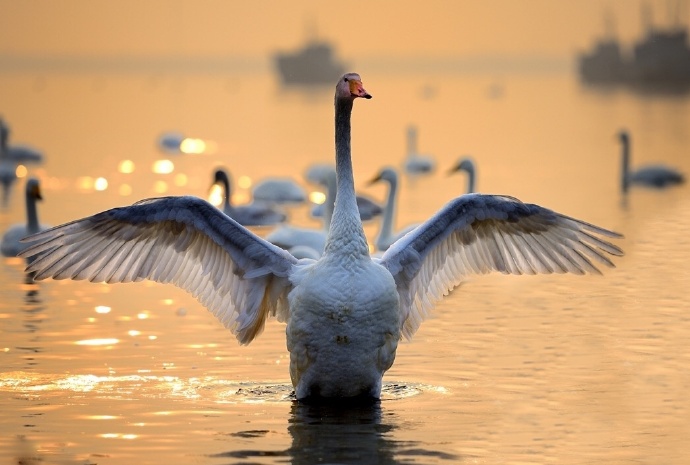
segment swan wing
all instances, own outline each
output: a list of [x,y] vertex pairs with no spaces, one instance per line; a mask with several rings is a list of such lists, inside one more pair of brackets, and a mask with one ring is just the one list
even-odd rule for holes
[[146,279],[161,283],[171,283],[191,293],[246,345],[262,331],[267,315],[276,315],[281,320],[288,319],[287,294],[290,288],[289,275],[297,259],[249,231],[207,202],[195,197],[167,197],[143,200],[131,206],[112,209],[41,232],[28,238],[33,244],[20,255],[31,259],[27,271],[35,274],[35,279],[71,279],[110,283],[139,281]]
[[525,204],[514,198],[494,195],[468,194],[452,200],[431,218],[394,243],[381,257],[380,263],[390,271],[395,280],[401,300],[401,328],[405,337],[411,337],[436,302],[471,275],[497,271],[507,274],[569,273],[600,273],[594,262],[610,267],[614,266],[608,256],[622,256],[623,251],[603,238],[619,238],[619,234],[533,204]]

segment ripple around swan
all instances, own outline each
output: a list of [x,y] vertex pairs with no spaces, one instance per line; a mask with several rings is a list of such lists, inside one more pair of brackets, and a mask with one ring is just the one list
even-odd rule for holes
[[[51,394],[82,396],[87,392],[96,397],[117,399],[130,398],[158,398],[162,395],[167,395],[172,398],[199,399],[203,398],[219,403],[251,403],[295,401],[294,392],[292,385],[277,383],[260,383],[229,381],[213,377],[183,378],[172,376],[140,375],[105,376],[88,375],[40,374],[18,371],[0,374],[0,392],[8,392],[29,397],[40,393],[47,396]],[[448,392],[444,387],[415,383],[387,382],[382,387],[382,400],[387,401],[399,400],[420,395],[426,392],[442,394]]]

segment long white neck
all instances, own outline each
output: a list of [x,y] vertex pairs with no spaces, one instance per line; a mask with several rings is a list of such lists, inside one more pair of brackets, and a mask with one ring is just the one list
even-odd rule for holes
[[324,254],[344,254],[354,258],[369,256],[369,250],[357,207],[351,152],[351,115],[353,104],[352,99],[335,99],[335,130],[337,193],[331,222],[326,244]]
[[474,166],[473,165],[467,169],[468,176],[467,189],[467,193],[471,193],[475,192],[475,182],[476,174]]
[[382,223],[381,228],[377,240],[377,245],[380,249],[385,247],[379,246],[379,243],[389,241],[393,234],[393,230],[395,217],[397,197],[397,178],[393,178],[389,180],[389,191],[386,204],[384,208]]
[[36,204],[37,200],[30,192],[26,192],[26,197],[27,224],[27,232],[32,234],[39,232],[39,223]]

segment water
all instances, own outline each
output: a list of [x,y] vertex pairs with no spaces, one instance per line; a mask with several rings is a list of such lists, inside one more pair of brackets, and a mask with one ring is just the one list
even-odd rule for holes
[[[401,343],[395,364],[386,376],[382,403],[374,408],[338,410],[297,405],[292,401],[283,324],[270,320],[262,336],[243,347],[194,299],[176,288],[149,283],[110,286],[80,282],[30,281],[19,259],[3,259],[0,269],[0,453],[3,463],[97,464],[460,463],[688,463],[690,364],[687,259],[690,255],[690,198],[687,186],[663,192],[634,189],[624,205],[619,193],[619,150],[614,134],[625,125],[633,136],[633,165],[659,160],[690,174],[690,97],[681,95],[638,95],[623,91],[600,92],[582,88],[571,75],[370,75],[360,70],[373,100],[356,102],[353,124],[353,154],[358,188],[381,200],[385,188],[365,185],[383,164],[401,165],[407,124],[418,125],[420,150],[434,154],[440,170],[428,177],[402,180],[397,226],[422,221],[464,189],[465,178],[444,173],[460,155],[471,154],[478,163],[478,191],[512,195],[623,233],[626,255],[602,276],[478,276],[444,300],[410,342]],[[299,179],[309,163],[332,160],[332,90],[307,94],[278,88],[272,76],[8,74],[0,76],[0,110],[13,127],[12,141],[30,143],[46,151],[47,163],[28,172],[41,178],[45,201],[39,205],[40,222],[54,225],[149,196],[191,194],[207,197],[213,167],[223,163],[235,178],[289,175]],[[217,151],[203,156],[163,155],[155,146],[156,137],[170,129],[215,141]],[[0,230],[24,219],[21,181],[7,209],[0,211]],[[154,174],[150,167],[159,159],[171,159],[176,169],[170,174]],[[290,211],[295,223],[317,227],[303,206]],[[117,172],[122,159],[135,162],[132,174]],[[93,181],[100,176],[108,180],[107,190],[94,191]],[[378,225],[371,223],[365,229],[372,239]],[[247,189],[237,189],[238,200],[246,199]]]

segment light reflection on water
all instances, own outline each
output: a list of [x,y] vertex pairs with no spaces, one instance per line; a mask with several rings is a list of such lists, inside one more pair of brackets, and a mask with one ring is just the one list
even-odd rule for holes
[[[479,167],[478,191],[510,194],[624,233],[624,257],[602,276],[476,277],[441,303],[410,343],[401,343],[396,363],[384,379],[384,400],[373,408],[336,411],[295,404],[291,397],[283,326],[273,321],[253,344],[242,348],[194,299],[174,288],[148,283],[108,286],[77,282],[32,282],[22,271],[22,260],[4,259],[0,265],[0,459],[17,464],[17,457],[39,457],[43,463],[153,464],[180,463],[367,463],[363,455],[379,463],[686,463],[689,431],[690,350],[687,341],[690,330],[687,259],[690,255],[690,199],[687,186],[664,192],[632,190],[624,209],[618,191],[618,149],[613,135],[624,124],[635,134],[634,165],[659,160],[690,174],[690,103],[687,97],[654,99],[617,92],[601,95],[581,89],[569,76],[505,76],[502,96],[488,99],[485,92],[494,78],[458,76],[407,77],[365,76],[365,83],[376,98],[355,110],[353,141],[357,186],[380,201],[384,190],[364,184],[385,164],[400,165],[404,152],[404,130],[412,121],[420,127],[420,143],[436,156],[441,171],[469,152]],[[249,200],[252,181],[282,173],[300,180],[305,167],[316,161],[330,161],[332,149],[332,95],[304,97],[280,92],[268,77],[248,80],[229,105],[222,103],[224,80],[211,77],[188,78],[183,89],[185,108],[176,107],[167,86],[143,92],[139,76],[109,78],[106,89],[82,94],[85,76],[48,76],[39,95],[19,77],[1,76],[0,97],[15,128],[46,149],[46,165],[28,168],[45,182],[44,202],[38,206],[42,222],[56,224],[160,193],[207,196],[213,168],[227,165],[238,183],[236,198]],[[437,175],[402,179],[397,227],[423,220],[464,189],[465,179]],[[180,127],[190,134],[201,134],[217,142],[216,153],[201,156],[165,155],[175,169],[152,172],[155,162],[164,158],[152,143],[163,128]],[[0,212],[0,228],[22,219],[22,198],[16,192],[8,209]],[[290,209],[291,221],[318,228],[304,207]],[[406,97],[431,84],[436,97],[420,102]],[[87,119],[98,127],[88,138],[71,132]],[[83,94],[64,113],[66,95]],[[104,192],[92,188],[101,176],[109,182]],[[373,237],[378,224],[369,223],[365,231]],[[88,177],[90,189],[84,191],[78,183]],[[142,112],[132,118],[133,105]]]

